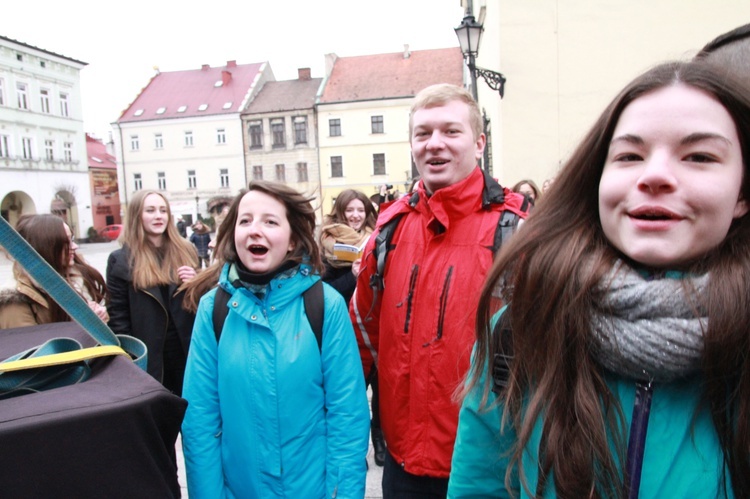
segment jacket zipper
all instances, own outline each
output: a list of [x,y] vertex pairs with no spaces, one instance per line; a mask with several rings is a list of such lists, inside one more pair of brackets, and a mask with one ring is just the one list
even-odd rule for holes
[[444,320],[447,306],[448,296],[451,278],[454,267],[450,266],[447,273],[444,283],[443,290],[440,299],[440,305],[438,326],[436,339],[442,339]]
[[625,481],[627,499],[637,499],[639,495],[642,467],[652,399],[653,389],[651,381],[645,382],[640,381],[636,383],[636,393],[627,452],[626,472]]
[[412,267],[412,268],[409,286],[409,290],[407,296],[407,306],[405,322],[404,327],[404,334],[408,333],[410,319],[412,307],[412,303],[419,267],[416,263]]
[[441,293],[439,311],[437,332],[435,337],[431,340],[423,344],[422,347],[424,348],[441,339],[443,334],[443,327],[449,292],[451,276],[454,267],[450,266],[446,275]]

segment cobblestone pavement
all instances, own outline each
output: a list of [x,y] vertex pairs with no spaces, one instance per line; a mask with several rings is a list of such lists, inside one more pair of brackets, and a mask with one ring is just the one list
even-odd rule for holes
[[[107,243],[79,244],[78,252],[83,255],[87,262],[93,266],[104,275],[106,270],[106,264],[108,255],[120,246],[115,241]],[[366,499],[382,498],[381,486],[382,468],[375,465],[371,442],[367,457],[369,469],[367,474],[366,493]],[[185,475],[185,468],[183,459],[181,442],[178,438],[177,446],[178,466],[178,476],[184,498],[188,497]],[[12,279],[12,263],[1,250],[0,252],[0,283],[4,283]],[[368,398],[372,395],[368,389]]]

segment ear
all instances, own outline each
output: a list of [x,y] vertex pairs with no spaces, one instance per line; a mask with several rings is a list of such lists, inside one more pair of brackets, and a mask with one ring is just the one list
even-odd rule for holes
[[477,139],[475,143],[476,148],[475,155],[475,159],[480,160],[483,156],[483,152],[486,145],[486,137],[483,132]]
[[288,253],[291,253],[296,247],[296,246],[295,242],[290,240],[290,242],[288,248]]
[[734,211],[734,219],[739,218],[745,215],[748,211],[748,202],[744,199],[740,198],[735,206]]

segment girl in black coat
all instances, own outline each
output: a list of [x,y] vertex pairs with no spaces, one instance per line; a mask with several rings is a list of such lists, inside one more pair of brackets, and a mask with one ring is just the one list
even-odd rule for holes
[[183,292],[179,290],[183,283],[195,277],[198,264],[195,248],[179,235],[167,201],[162,194],[154,191],[138,191],[128,206],[126,225],[121,240],[123,247],[115,251],[109,256],[106,275],[110,298],[108,307],[110,328],[117,334],[127,334],[143,340],[148,348],[148,372],[176,395],[181,395],[183,377],[194,319],[194,315],[182,307]]

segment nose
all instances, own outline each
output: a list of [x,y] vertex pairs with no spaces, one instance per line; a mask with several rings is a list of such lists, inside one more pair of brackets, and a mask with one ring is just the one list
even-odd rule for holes
[[677,179],[675,175],[675,166],[671,157],[665,154],[653,154],[644,160],[642,171],[638,179],[638,186],[639,190],[653,194],[670,192],[674,190],[677,184]]
[[444,148],[445,144],[442,137],[440,130],[434,130],[427,141],[426,146],[429,149],[440,149]]
[[261,230],[260,232],[261,224],[259,221],[253,221],[248,224],[248,235],[251,237],[255,238],[261,235]]

